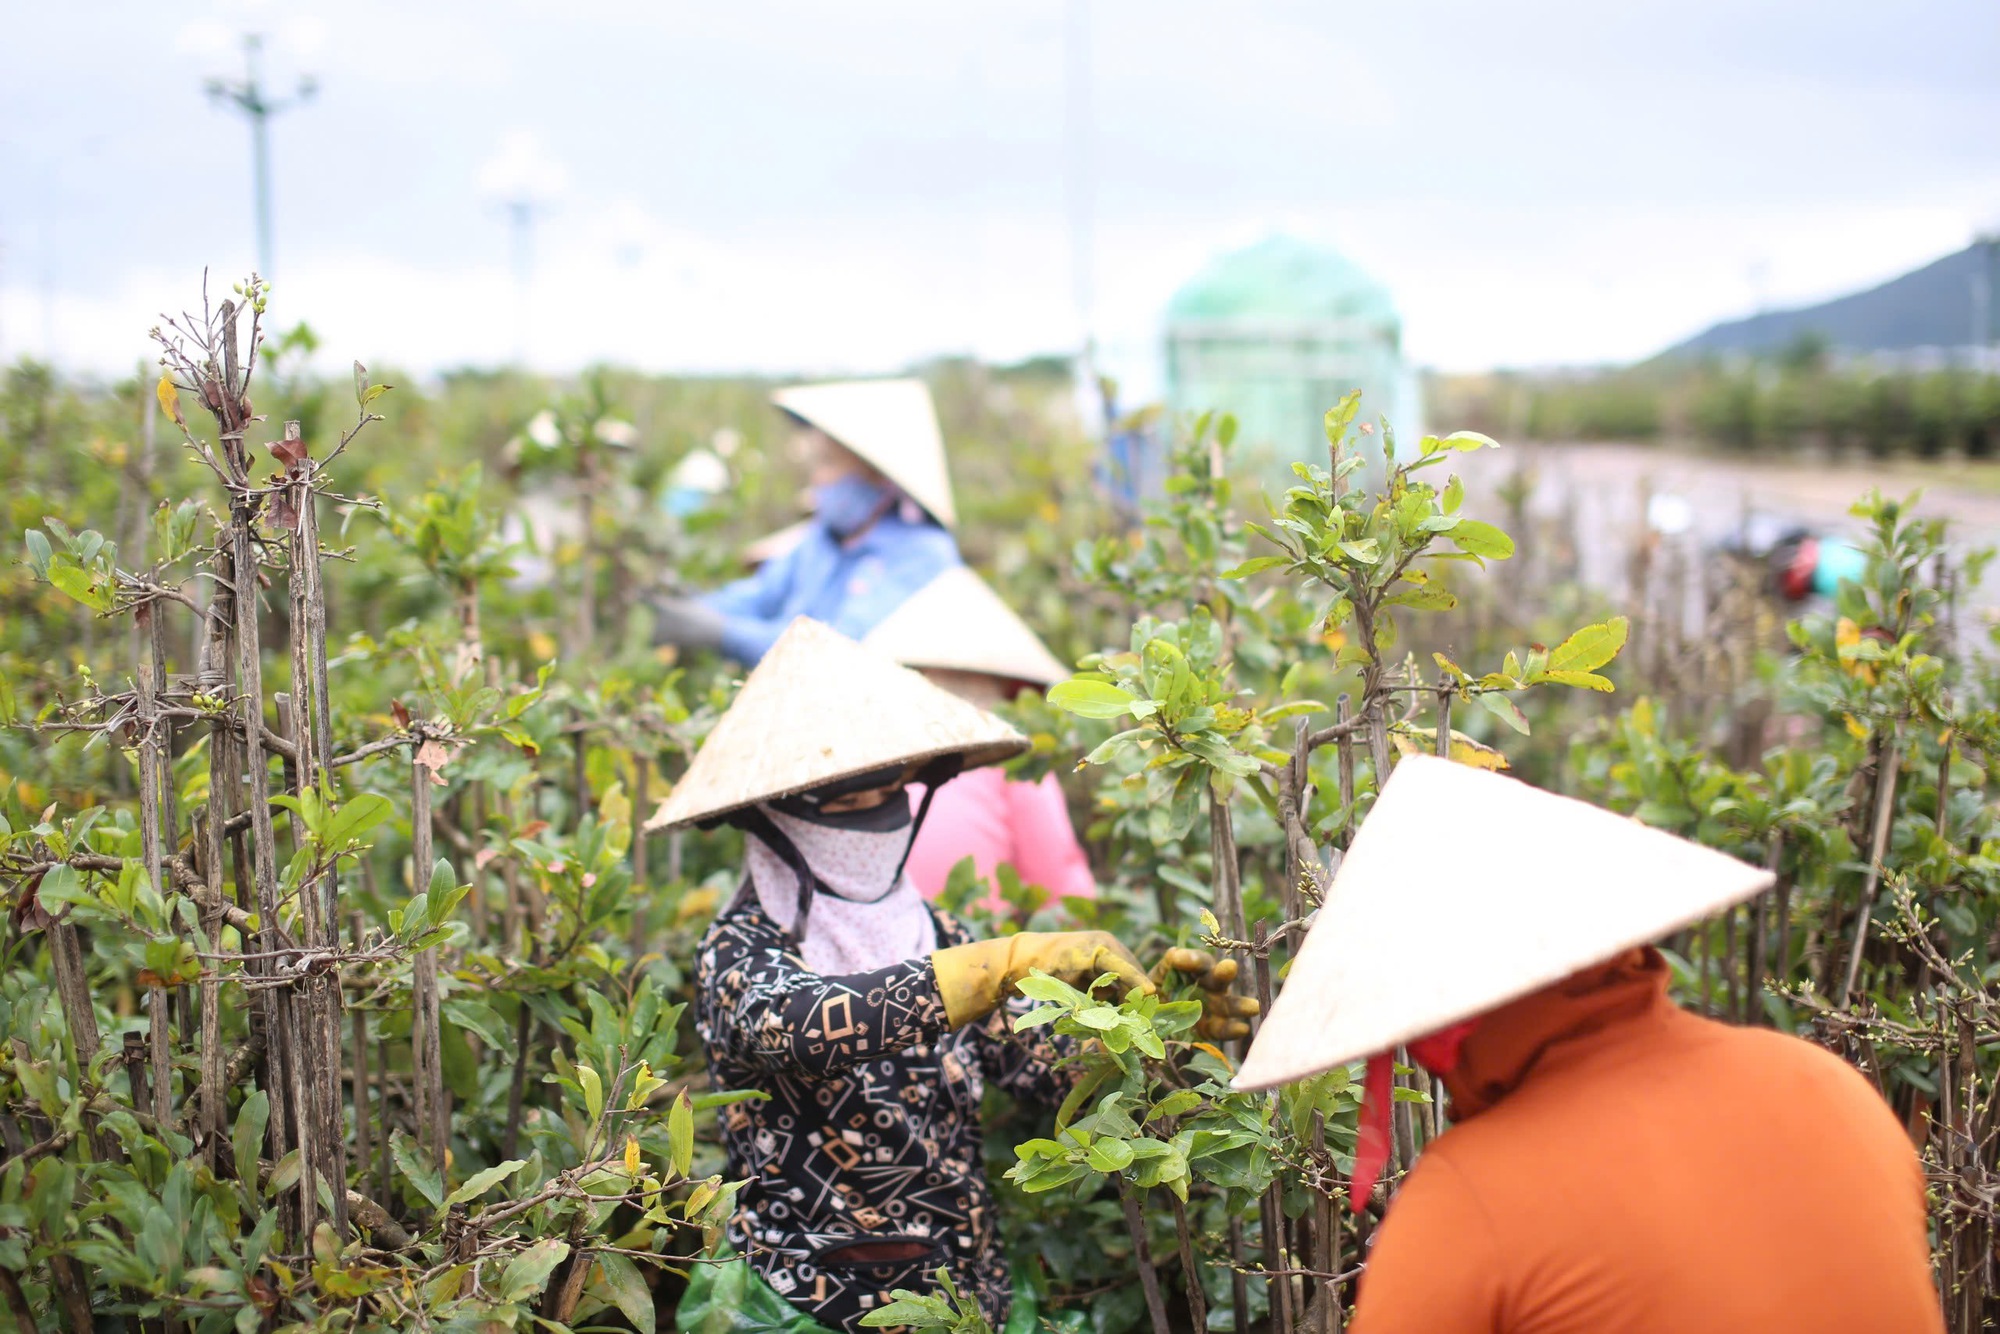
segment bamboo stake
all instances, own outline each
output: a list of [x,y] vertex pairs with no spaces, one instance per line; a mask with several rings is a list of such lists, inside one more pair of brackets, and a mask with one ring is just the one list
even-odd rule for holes
[[[1771,922],[1772,905],[1768,896],[1759,894],[1753,902],[1754,912],[1746,992],[1747,1022],[1759,1026],[1769,1021],[1765,1001],[1765,986],[1767,970],[1770,966]],[[1784,847],[1783,830],[1775,829],[1771,833],[1765,868],[1778,878]]]
[[383,1144],[383,1151],[378,1155],[376,1163],[379,1176],[377,1190],[379,1199],[393,1199],[393,1155],[390,1151],[390,1117],[391,1071],[389,1043],[379,1035],[376,1039],[376,1068],[380,1073],[380,1110]]
[[53,1286],[59,1297],[72,1334],[94,1334],[95,1324],[88,1295],[89,1287],[77,1265],[65,1255],[55,1253],[48,1261]]
[[[447,1114],[444,1101],[439,1010],[439,989],[435,946],[418,952],[413,967],[413,1044],[416,1108],[421,1142],[427,1146],[439,1171],[444,1171],[449,1143]],[[431,771],[422,763],[412,759],[413,837],[412,866],[413,893],[427,889],[432,866]]]
[[1174,1218],[1180,1261],[1193,1330],[1198,1332],[1207,1330],[1207,1309],[1206,1296],[1202,1286],[1202,1269],[1194,1251],[1186,1207],[1179,1195],[1170,1190],[1168,1194]]
[[634,777],[634,795],[633,800],[634,824],[630,852],[633,887],[636,895],[631,928],[630,947],[635,961],[646,953],[648,920],[637,904],[650,901],[651,886],[648,881],[648,837],[642,828],[649,806],[650,761],[644,753],[635,753],[633,757]]
[[51,923],[45,931],[57,993],[71,1037],[80,1079],[88,1079],[91,1066],[102,1046],[77,928],[66,919]]
[[[298,781],[304,789],[322,784],[332,754],[325,595],[317,515],[317,466],[308,456],[292,497],[297,523],[292,546],[294,743],[298,758]],[[305,980],[300,1001],[313,1055],[306,1068],[312,1084],[309,1093],[322,1176],[341,1187],[330,1191],[337,1235],[347,1236],[347,1211],[344,1185],[347,1175],[346,1136],[341,1100],[342,1036],[340,1019],[343,997],[338,966]],[[309,938],[317,948],[332,949],[339,942],[338,873],[330,864],[300,894]],[[300,422],[286,421],[284,441],[302,450]]]
[[1734,906],[1724,911],[1723,987],[1724,1017],[1732,1021],[1737,1021],[1741,1019],[1736,963],[1738,936],[1737,922],[1738,912]]
[[[245,795],[250,818],[250,852],[260,926],[259,951],[273,954],[282,948],[275,830],[271,816],[268,762],[264,746],[262,655],[255,594],[258,568],[252,537],[255,504],[250,496],[240,491],[232,499],[229,529],[237,597],[234,631],[239,695],[235,709],[248,789]],[[292,1000],[283,988],[269,991],[275,1030],[270,1035],[269,1053],[284,1075],[271,1081],[266,1090],[273,1097],[272,1122],[288,1124],[299,1151],[296,1229],[299,1237],[311,1236],[317,1216],[317,1175],[311,1110],[301,1104],[303,1081],[296,1067],[305,1054],[297,1045]]]
[[1941,749],[1936,785],[1935,832],[1940,841],[1947,839],[1950,781],[1949,774],[1955,743],[1948,738]]
[[1876,807],[1869,865],[1841,995],[1840,1006],[1844,1009],[1851,1005],[1858,981],[1874,903],[1878,889],[1894,813],[1894,797],[1900,769],[1900,740],[1893,735],[1884,750],[1876,784]]
[[[356,1163],[362,1183],[366,1184],[373,1159],[371,1125],[372,1105],[368,1015],[362,1007],[351,1008],[352,1054],[351,1061],[356,1142]],[[350,917],[350,934],[354,947],[359,951],[363,938],[363,927],[361,915],[357,913]],[[386,1123],[382,1134],[385,1148],[389,1139]]]
[[[137,624],[142,641],[136,690],[140,733],[138,750],[141,847],[144,871],[153,890],[164,902],[171,891],[163,872],[163,837],[171,838],[171,829],[163,826],[162,798],[172,787],[167,768],[164,723],[159,714],[159,691],[163,683],[159,666],[160,634],[155,624],[161,611],[153,598],[146,598],[136,608]],[[168,1024],[168,994],[165,986],[149,986],[151,1086],[154,1119],[163,1125],[169,1121],[171,1088]]]
[[[1315,1239],[1314,1264],[1322,1276],[1319,1280],[1321,1326],[1319,1334],[1339,1334],[1342,1308],[1339,1281],[1332,1276],[1339,1273],[1342,1248],[1340,1231],[1341,1223],[1331,1193],[1317,1190],[1314,1199]],[[1312,1147],[1317,1161],[1323,1161],[1326,1153],[1324,1114],[1315,1110],[1313,1117]]]
[[[1346,837],[1351,842],[1353,827],[1351,814],[1356,795],[1356,769],[1352,737],[1350,732],[1343,730],[1336,741],[1337,766],[1341,804],[1351,815]],[[1351,717],[1349,697],[1343,694],[1338,698],[1337,719],[1340,724],[1347,724]]]
[[[1275,1275],[1290,1268],[1285,1252],[1281,1184],[1275,1180],[1264,1191],[1261,1205],[1261,1224],[1265,1269]],[[1261,1015],[1270,1013],[1273,991],[1268,947],[1268,927],[1260,921],[1256,929],[1253,956],[1256,985]],[[1288,1277],[1267,1278],[1272,1310],[1279,1330],[1290,1331],[1295,1327],[1292,1318],[1292,1284]],[[1269,1096],[1274,1115],[1279,1096],[1274,1090]]]
[[171,1123],[172,1113],[171,1063],[168,1018],[169,992],[164,986],[149,987],[151,1088],[151,1110],[156,1123],[163,1126]]
[[1208,794],[1211,830],[1211,853],[1213,865],[1213,894],[1216,912],[1224,928],[1234,939],[1241,940],[1245,935],[1244,913],[1237,871],[1237,858],[1231,813],[1226,799],[1210,787]]
[[1699,998],[1701,1011],[1704,1016],[1712,1016],[1712,948],[1711,943],[1712,923],[1711,919],[1704,919],[1695,926],[1696,965],[1699,981]]
[[1242,1334],[1250,1329],[1250,1310],[1247,1268],[1247,1251],[1242,1220],[1232,1212],[1228,1226],[1228,1239],[1231,1262],[1231,1293],[1234,1318],[1232,1329]]
[[523,999],[520,1004],[517,1022],[513,1072],[510,1080],[507,1117],[502,1143],[502,1158],[511,1160],[515,1154],[522,1122],[525,1087],[529,1065],[529,1046],[533,1021],[532,1010]]
[[1133,1246],[1134,1260],[1155,1334],[1173,1334],[1167,1315],[1155,1267],[1151,1259],[1143,1216],[1132,1186],[1121,1174],[1118,1179],[1118,1188],[1128,1230]]

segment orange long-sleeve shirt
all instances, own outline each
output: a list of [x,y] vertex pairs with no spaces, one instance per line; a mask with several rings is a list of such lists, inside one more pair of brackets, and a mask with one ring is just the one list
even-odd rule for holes
[[1923,1179],[1911,1143],[1871,1085],[1834,1055],[1786,1035],[1722,1024],[1685,1013],[1665,997],[1666,966],[1653,950],[1637,951],[1496,1010],[1480,1020],[1446,1079],[1458,1124],[1425,1151],[1394,1201],[1374,1244],[1349,1334],[1943,1334],[1928,1258]]

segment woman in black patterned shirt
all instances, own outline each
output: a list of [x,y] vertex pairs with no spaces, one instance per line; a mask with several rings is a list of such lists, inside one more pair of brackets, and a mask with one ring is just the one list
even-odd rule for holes
[[988,1080],[1025,1099],[1055,1103],[1068,1088],[1053,1038],[1014,1035],[1003,1004],[1014,983],[1036,968],[1082,987],[1109,972],[1119,992],[1153,985],[1123,946],[1104,932],[1026,933],[980,943],[924,901],[903,871],[922,805],[913,817],[904,785],[922,780],[928,793],[961,769],[1004,759],[1027,745],[1008,725],[815,622],[797,620],[758,666],[648,828],[731,823],[746,831],[745,881],[698,946],[696,1021],[716,1088],[766,1093],[767,1099],[728,1106],[722,1123],[731,1176],[745,1181],[729,1237],[738,1259],[697,1270],[681,1315],[684,1330],[754,1328],[725,1309],[788,1302],[783,1329],[852,1329],[895,1288],[929,1290],[941,1265],[999,1327],[1012,1299],[984,1173],[980,1102]]

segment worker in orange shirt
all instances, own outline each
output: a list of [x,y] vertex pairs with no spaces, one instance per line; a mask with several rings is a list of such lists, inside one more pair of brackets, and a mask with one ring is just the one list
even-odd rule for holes
[[1908,1138],[1871,1083],[1831,1052],[1771,1030],[1737,1028],[1681,1011],[1667,996],[1668,966],[1649,942],[1768,888],[1771,874],[1591,806],[1440,759],[1413,756],[1399,763],[1345,858],[1320,913],[1235,1082],[1259,1090],[1370,1057],[1352,1200],[1365,1205],[1387,1155],[1391,1052],[1402,1045],[1448,1089],[1453,1127],[1424,1149],[1390,1205],[1367,1264],[1349,1334],[1693,1334],[1943,1334],[1929,1260],[1923,1175]]

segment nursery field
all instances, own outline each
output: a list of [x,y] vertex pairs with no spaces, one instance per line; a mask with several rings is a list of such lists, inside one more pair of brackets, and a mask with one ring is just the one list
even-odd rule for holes
[[[423,387],[340,358],[256,285],[209,293],[158,332],[163,361],[118,384],[75,384],[23,363],[0,389],[0,892],[0,1305],[22,1331],[668,1330],[688,1270],[714,1254],[735,1197],[714,1132],[718,1107],[691,1034],[692,946],[739,874],[740,834],[636,832],[733,694],[737,668],[652,648],[648,591],[705,589],[738,571],[743,545],[795,519],[799,475],[763,382],[590,372],[571,384],[468,371]],[[1796,620],[1768,599],[1761,570],[1610,512],[1646,478],[1734,506],[1725,466],[1520,447],[1471,432],[1399,439],[1352,397],[1328,406],[1328,452],[1283,496],[1237,490],[1226,414],[1176,425],[1166,491],[1132,514],[1097,486],[1093,450],[1068,427],[1066,367],[926,366],[952,455],[965,554],[1079,674],[1006,710],[1034,745],[1015,770],[1061,775],[1102,896],[1061,902],[1002,873],[998,913],[965,865],[946,898],[978,933],[1102,926],[1149,954],[1174,943],[1226,952],[1267,1004],[1381,779],[1405,753],[1441,753],[1591,799],[1776,870],[1778,890],[1667,941],[1678,996],[1691,1009],[1810,1036],[1878,1085],[1925,1156],[1938,1287],[1954,1334],[2000,1318],[1994,1203],[2000,1196],[2000,818],[1990,775],[2000,735],[2000,654],[1978,548],[2000,531],[1990,498],[1844,494],[1839,516],[1868,545],[1868,576]],[[1340,1330],[1394,1181],[1449,1123],[1436,1085],[1400,1065],[1390,1170],[1373,1200],[1348,1208],[1360,1070],[1339,1069],[1265,1095],[1228,1090],[1241,1047],[1196,1039],[1200,1005],[1172,993],[1109,1005],[1044,979],[1035,1021],[1096,1038],[1055,1118],[990,1097],[988,1148],[1008,1249],[1045,1322],[1065,1331]],[[976,1308],[947,1294],[901,1301],[870,1321],[966,1334],[986,1328]],[[727,485],[690,490],[695,455]]]

